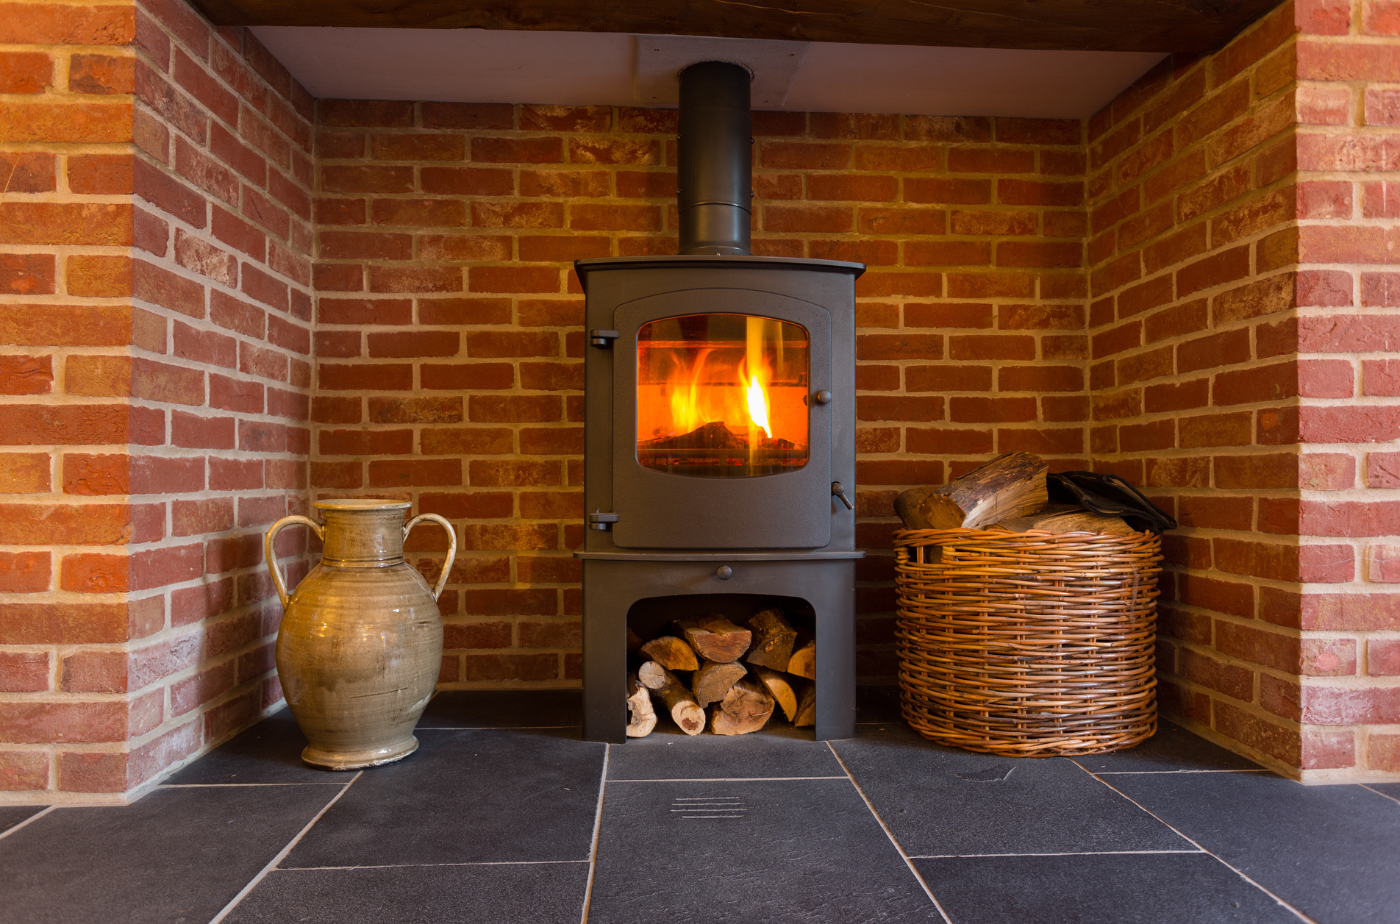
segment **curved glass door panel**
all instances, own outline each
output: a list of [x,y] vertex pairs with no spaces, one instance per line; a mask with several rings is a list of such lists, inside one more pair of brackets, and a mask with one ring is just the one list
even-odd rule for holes
[[699,477],[748,477],[793,471],[806,466],[809,456],[810,339],[806,328],[788,321],[746,314],[707,313],[657,319],[639,327],[637,349],[637,459],[643,467],[660,472]]

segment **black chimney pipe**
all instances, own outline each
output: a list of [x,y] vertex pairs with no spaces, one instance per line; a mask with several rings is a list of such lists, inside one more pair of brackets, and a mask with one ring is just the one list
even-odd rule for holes
[[678,168],[679,186],[680,250],[681,254],[751,255],[751,164],[750,73],[745,67],[727,62],[711,61],[690,65],[680,73],[679,163]]

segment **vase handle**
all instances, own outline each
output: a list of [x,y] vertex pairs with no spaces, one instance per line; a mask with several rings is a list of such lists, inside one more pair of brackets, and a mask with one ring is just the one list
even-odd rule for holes
[[291,515],[278,520],[266,532],[264,540],[264,556],[284,611],[289,601],[289,595],[286,589],[285,582],[278,568],[273,546],[276,535],[284,528],[293,525],[305,525],[314,532],[318,539],[323,539],[323,531],[319,524],[307,517],[299,515]]
[[433,592],[433,599],[437,601],[448,579],[457,551],[457,539],[454,528],[448,520],[438,514],[421,514],[413,518],[405,525],[403,533],[405,541],[410,531],[419,523],[425,521],[435,522],[442,526],[449,536],[449,548],[447,558]]

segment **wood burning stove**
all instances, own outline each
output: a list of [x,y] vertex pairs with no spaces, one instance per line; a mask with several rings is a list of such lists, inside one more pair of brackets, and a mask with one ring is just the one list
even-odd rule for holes
[[788,609],[806,611],[817,636],[817,738],[848,737],[854,733],[854,561],[864,555],[854,547],[855,431],[854,283],[864,265],[834,261],[755,257],[749,254],[749,73],[737,65],[709,62],[688,67],[681,77],[680,160],[681,256],[583,260],[575,264],[586,293],[586,542],[575,554],[584,560],[584,735],[591,740],[624,742],[627,624],[715,612],[746,619],[763,600],[783,598]]

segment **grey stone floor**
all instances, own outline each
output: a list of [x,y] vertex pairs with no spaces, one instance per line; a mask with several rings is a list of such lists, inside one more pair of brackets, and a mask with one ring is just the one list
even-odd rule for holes
[[105,808],[0,808],[0,923],[183,924],[277,922],[418,924],[659,924],[937,922],[968,924],[1368,922],[1400,923],[1400,785],[1307,787],[1282,779],[1171,725],[1135,750],[1092,758],[1019,760],[974,755],[935,746],[903,727],[888,691],[864,691],[858,737],[828,744],[780,727],[735,740],[663,731],[618,747],[580,741],[577,693],[448,693],[435,698],[419,726],[420,751],[398,765],[340,775],[308,768],[297,759],[304,740],[286,712],[274,715],[189,767],[132,806]]

